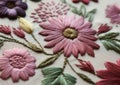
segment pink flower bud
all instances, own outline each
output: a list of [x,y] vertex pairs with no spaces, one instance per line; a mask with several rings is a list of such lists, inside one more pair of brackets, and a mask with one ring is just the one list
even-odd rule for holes
[[80,0],[72,0],[73,3],[77,3],[81,1]]
[[13,28],[13,33],[18,36],[18,37],[23,38],[25,39],[25,35],[22,29],[20,28],[17,29]]
[[4,34],[11,35],[11,28],[8,26],[6,26],[0,25],[0,32]]
[[78,60],[80,64],[76,64],[76,66],[80,68],[82,70],[89,72],[93,74],[95,74],[94,68],[92,64],[88,61],[84,61],[80,59],[78,59]]
[[102,24],[98,29],[99,29],[97,33],[99,36],[99,34],[107,32],[113,28],[111,27],[106,24]]

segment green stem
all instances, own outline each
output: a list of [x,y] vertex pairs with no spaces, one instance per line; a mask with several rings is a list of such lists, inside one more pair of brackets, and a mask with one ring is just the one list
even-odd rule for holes
[[67,58],[65,56],[63,67],[63,72],[65,70],[67,63]]
[[[0,35],[1,38],[4,38],[4,42],[14,42],[22,45],[34,51],[35,53],[36,51],[24,43],[17,40],[13,38],[5,37],[7,36]],[[46,55],[53,55],[55,54],[50,54],[44,51],[41,53],[44,53]]]
[[73,71],[74,72],[80,77],[87,82],[92,84],[95,85],[95,83],[89,78],[85,75],[81,73],[79,73],[76,71],[75,70],[70,63],[68,59],[67,62],[70,67]]
[[38,44],[43,51],[43,47],[42,46],[36,38],[33,33],[31,34],[33,38]]
[[33,38],[37,43],[38,44],[45,55],[55,55],[53,54],[47,53],[39,42],[36,38],[33,33],[31,35]]

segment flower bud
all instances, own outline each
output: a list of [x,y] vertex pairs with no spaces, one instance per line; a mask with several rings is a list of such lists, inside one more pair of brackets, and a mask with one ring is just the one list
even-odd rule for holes
[[32,23],[31,23],[25,19],[23,18],[19,18],[19,25],[21,29],[22,29],[27,33],[31,34],[33,31],[33,27]]

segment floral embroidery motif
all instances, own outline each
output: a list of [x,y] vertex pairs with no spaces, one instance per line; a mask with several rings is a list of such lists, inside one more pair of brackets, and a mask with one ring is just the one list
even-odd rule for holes
[[96,34],[96,31],[92,29],[91,28],[91,23],[89,22],[85,22],[83,17],[79,17],[78,19],[75,15],[71,17],[65,16],[56,18],[52,18],[48,20],[50,22],[44,22],[39,25],[45,29],[39,33],[43,35],[48,37],[45,38],[45,41],[49,41],[49,42],[45,47],[49,48],[53,47],[54,54],[55,53],[56,53],[62,50],[64,50],[64,54],[67,58],[68,57],[72,54],[76,57],[78,57],[78,53],[80,53],[82,56],[86,54],[84,53],[89,53],[87,54],[94,57],[94,51],[92,50],[97,49],[99,48],[99,44],[98,46],[94,41],[98,40],[97,39],[94,35]]
[[35,19],[34,20],[33,22],[35,22],[39,23],[47,21],[49,18],[54,17],[58,17],[60,15],[66,15],[70,8],[69,9],[68,5],[64,4],[59,2],[60,3],[55,3],[54,1],[46,2],[46,3],[41,1],[39,4],[39,6],[36,10],[35,8],[35,12],[32,13],[31,18]]
[[73,0],[71,1],[75,3],[82,2],[85,4],[89,4],[90,1],[98,2],[98,0]]
[[29,52],[25,49],[21,49],[15,48],[13,49],[12,49],[4,51],[3,56],[4,57],[0,57],[0,70],[2,71],[0,75],[1,78],[6,80],[7,79],[10,77],[12,77],[13,82],[17,82],[20,80],[18,79],[27,80],[29,79],[29,76],[33,76],[35,73],[35,71],[34,71],[36,67],[35,62],[35,58],[29,54]]
[[[32,12],[30,17],[39,25],[38,27],[42,29],[43,27],[43,30],[37,33],[45,37],[45,39],[43,39],[49,43],[44,47],[49,48],[53,48],[53,53],[49,53],[43,46],[40,39],[35,34],[35,29],[33,25],[28,19],[22,18],[26,15],[25,11],[27,8],[27,4],[28,0],[17,0],[0,0],[0,18],[8,17],[10,19],[16,19],[20,25],[17,27],[13,27],[4,25],[0,25],[0,48],[3,46],[5,42],[12,42],[20,44],[29,49],[37,54],[42,54],[48,57],[42,60],[36,68],[35,61],[37,60],[32,56],[30,54],[27,49],[20,49],[16,48],[5,50],[0,58],[0,79],[6,80],[11,77],[13,82],[13,83],[17,82],[21,79],[25,81],[35,74],[35,69],[41,69],[44,79],[40,80],[42,85],[49,85],[47,84],[56,85],[76,85],[78,78],[80,78],[86,82],[93,85],[112,85],[114,84],[119,85],[120,81],[119,77],[120,59],[118,59],[116,64],[109,62],[105,63],[106,70],[102,70],[96,71],[94,65],[92,65],[91,61],[85,61],[83,57],[83,59],[78,59],[79,56],[85,56],[85,54],[89,54],[87,56],[97,57],[93,50],[98,50],[100,46],[96,42],[97,40],[101,41],[106,50],[111,50],[115,52],[120,54],[120,45],[119,32],[111,32],[114,26],[108,24],[110,23],[104,24],[106,23],[101,23],[99,27],[94,27],[96,21],[94,21],[94,15],[100,11],[96,8],[88,9],[88,4],[92,1],[97,3],[99,0],[60,0],[59,2],[56,0],[47,1],[37,0],[29,0],[35,2],[34,5],[38,2],[38,7]],[[119,17],[120,11],[120,7],[115,4],[108,6],[106,10],[106,16],[111,19],[112,24],[120,24]],[[63,57],[63,65],[59,67],[52,67],[44,68],[51,65],[55,63],[55,62],[59,57]],[[86,71],[92,74],[89,74],[97,77],[101,77],[101,80],[97,82],[90,78],[87,74],[84,74],[80,71]],[[74,73],[74,74],[70,74],[66,69],[67,65]],[[78,5],[68,2],[80,3],[78,2],[82,2],[86,5],[81,4],[77,6]],[[72,65],[72,57],[76,63]],[[34,43],[28,38],[30,36]],[[80,69],[76,70],[78,68],[74,68],[75,65]],[[77,79],[73,75],[77,74]],[[23,39],[22,42],[19,38]],[[116,25],[116,28],[120,26]],[[92,29],[95,28],[96,30]],[[74,57],[70,56],[73,55]]]
[[76,66],[82,70],[89,72],[93,74],[95,74],[95,71],[93,65],[88,61],[84,61],[80,59],[78,59],[78,60],[80,64],[76,64]]
[[27,5],[24,1],[23,3],[22,0],[1,0],[0,3],[0,8],[1,6],[0,11],[0,17],[8,17],[10,19],[15,19],[19,16],[24,17],[26,16],[25,10],[27,9]]
[[119,58],[116,62],[118,63],[114,64],[116,63],[106,62],[105,64],[106,70],[103,70],[97,71],[97,75],[103,79],[95,84],[98,85],[119,85],[120,83],[120,60]]
[[120,24],[120,6],[119,6],[115,4],[111,5],[109,5],[106,10],[106,16],[111,19],[111,23],[112,23],[115,24],[113,23]]

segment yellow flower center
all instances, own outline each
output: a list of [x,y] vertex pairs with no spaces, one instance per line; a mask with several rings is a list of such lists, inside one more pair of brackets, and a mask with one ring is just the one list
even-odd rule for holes
[[66,28],[63,33],[63,34],[66,38],[73,39],[77,37],[78,35],[78,34],[77,30],[76,30],[72,28]]

